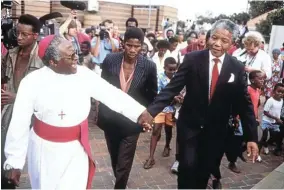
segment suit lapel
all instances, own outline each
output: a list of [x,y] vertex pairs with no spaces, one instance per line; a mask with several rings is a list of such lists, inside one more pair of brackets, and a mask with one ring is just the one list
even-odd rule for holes
[[113,70],[114,68],[113,73],[114,73],[119,77],[121,66],[123,59],[123,53],[119,54],[119,55],[116,61],[117,61],[116,64],[113,64]]
[[209,84],[209,50],[203,50],[202,53],[204,55],[200,56],[202,58],[198,61],[199,60],[195,60],[199,62],[197,66],[198,68],[198,72],[200,84],[201,86],[202,94],[206,95],[206,98],[203,99],[206,99],[208,105]]
[[144,74],[145,69],[144,68],[145,66],[143,60],[143,58],[140,54],[137,59],[137,63],[135,69],[133,77],[133,79],[130,86],[129,91],[130,92],[136,88],[140,82],[140,81],[142,78]]
[[120,80],[120,76],[119,78],[120,72],[120,71],[123,59],[123,53],[120,53],[116,60],[115,59],[115,64],[111,64],[112,66],[112,72],[113,76],[115,76],[114,80],[113,82],[117,85],[114,85],[121,89]]

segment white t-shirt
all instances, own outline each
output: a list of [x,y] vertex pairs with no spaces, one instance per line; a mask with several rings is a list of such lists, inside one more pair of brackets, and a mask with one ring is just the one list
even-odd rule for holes
[[[275,117],[280,118],[280,115],[283,102],[283,99],[282,99],[279,101],[276,100],[272,97],[268,99],[264,107],[264,111],[266,111],[270,114]],[[275,123],[276,122],[275,120],[270,118],[265,115],[263,115],[263,120],[271,123]]]

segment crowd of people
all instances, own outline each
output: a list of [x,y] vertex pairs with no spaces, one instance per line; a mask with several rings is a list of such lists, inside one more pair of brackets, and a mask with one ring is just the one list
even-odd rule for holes
[[[165,32],[144,32],[140,29],[138,20],[129,17],[125,24],[126,30],[122,37],[119,33],[119,27],[111,20],[104,20],[99,28],[88,28],[83,32],[80,24],[75,18],[77,12],[71,11],[70,16],[60,26],[59,35],[50,35],[37,42],[40,29],[40,21],[32,15],[22,15],[18,20],[16,36],[19,46],[6,52],[2,52],[1,73],[1,149],[2,187],[10,189],[18,185],[27,154],[30,179],[33,189],[79,189],[90,188],[95,168],[88,140],[88,130],[87,119],[91,109],[96,109],[97,126],[104,131],[115,179],[114,189],[126,189],[140,133],[144,131],[152,131],[149,147],[149,157],[141,168],[148,169],[155,167],[155,151],[164,127],[166,142],[162,155],[166,157],[170,156],[173,130],[177,130],[176,145],[176,158],[170,170],[178,175],[178,189],[206,188],[209,177],[213,178],[213,188],[218,189],[222,187],[219,168],[224,152],[229,162],[229,169],[236,173],[242,172],[236,164],[238,158],[247,161],[243,154],[246,149],[253,162],[262,162],[261,153],[269,154],[269,145],[275,145],[273,152],[277,157],[283,155],[284,121],[284,85],[282,81],[284,76],[284,47],[275,47],[270,56],[264,49],[264,39],[260,33],[248,31],[245,25],[238,25],[227,19],[217,21],[210,30],[190,31],[189,35],[169,29]],[[263,116],[259,114],[260,99],[261,95],[265,96]],[[263,130],[262,138],[258,137],[258,126]]]

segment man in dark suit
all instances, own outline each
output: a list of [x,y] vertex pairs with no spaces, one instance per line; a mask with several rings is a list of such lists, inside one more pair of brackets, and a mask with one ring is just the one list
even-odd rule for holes
[[[152,102],[157,94],[157,72],[155,63],[140,54],[140,53],[144,39],[144,35],[141,29],[133,27],[128,29],[125,34],[124,39],[125,52],[121,53],[109,54],[104,61],[102,65],[102,78],[125,92],[141,104],[147,106]],[[137,141],[142,128],[138,124],[134,123],[125,117],[111,110],[103,104],[100,104],[98,118],[98,126],[104,130],[108,148],[111,158],[113,171],[116,178],[115,189],[125,189],[127,184],[135,153]],[[110,93],[110,98],[116,99]],[[143,124],[142,120],[140,120],[139,124]],[[149,119],[144,122],[148,123]]]
[[247,91],[247,82],[244,78],[245,74],[244,66],[235,59],[226,53],[231,46],[233,41],[237,38],[238,32],[238,28],[234,23],[229,20],[219,20],[212,26],[209,42],[209,49],[190,53],[185,56],[184,60],[175,76],[163,91],[162,90],[151,105],[147,109],[151,116],[154,117],[167,106],[180,91],[186,85],[186,93],[183,104],[180,110],[179,117],[177,124],[177,135],[179,148],[180,160],[178,171],[178,189],[205,189],[211,172],[220,156],[224,151],[224,144],[227,134],[228,127],[227,126],[232,106],[240,116],[244,127],[244,134],[248,143],[248,152],[255,160],[258,153],[257,140],[257,127],[252,104]]

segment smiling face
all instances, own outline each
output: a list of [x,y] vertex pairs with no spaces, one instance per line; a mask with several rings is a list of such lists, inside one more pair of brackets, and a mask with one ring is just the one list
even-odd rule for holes
[[228,30],[224,29],[216,29],[211,35],[210,39],[209,40],[209,48],[211,51],[212,55],[216,57],[220,57],[231,48],[232,44],[232,35]]
[[78,57],[75,52],[74,48],[71,42],[69,41],[63,41],[63,42],[59,44],[58,48],[60,56],[60,60],[56,63],[53,62],[53,61],[50,63],[58,73],[63,74],[75,74],[77,71],[77,67]]

